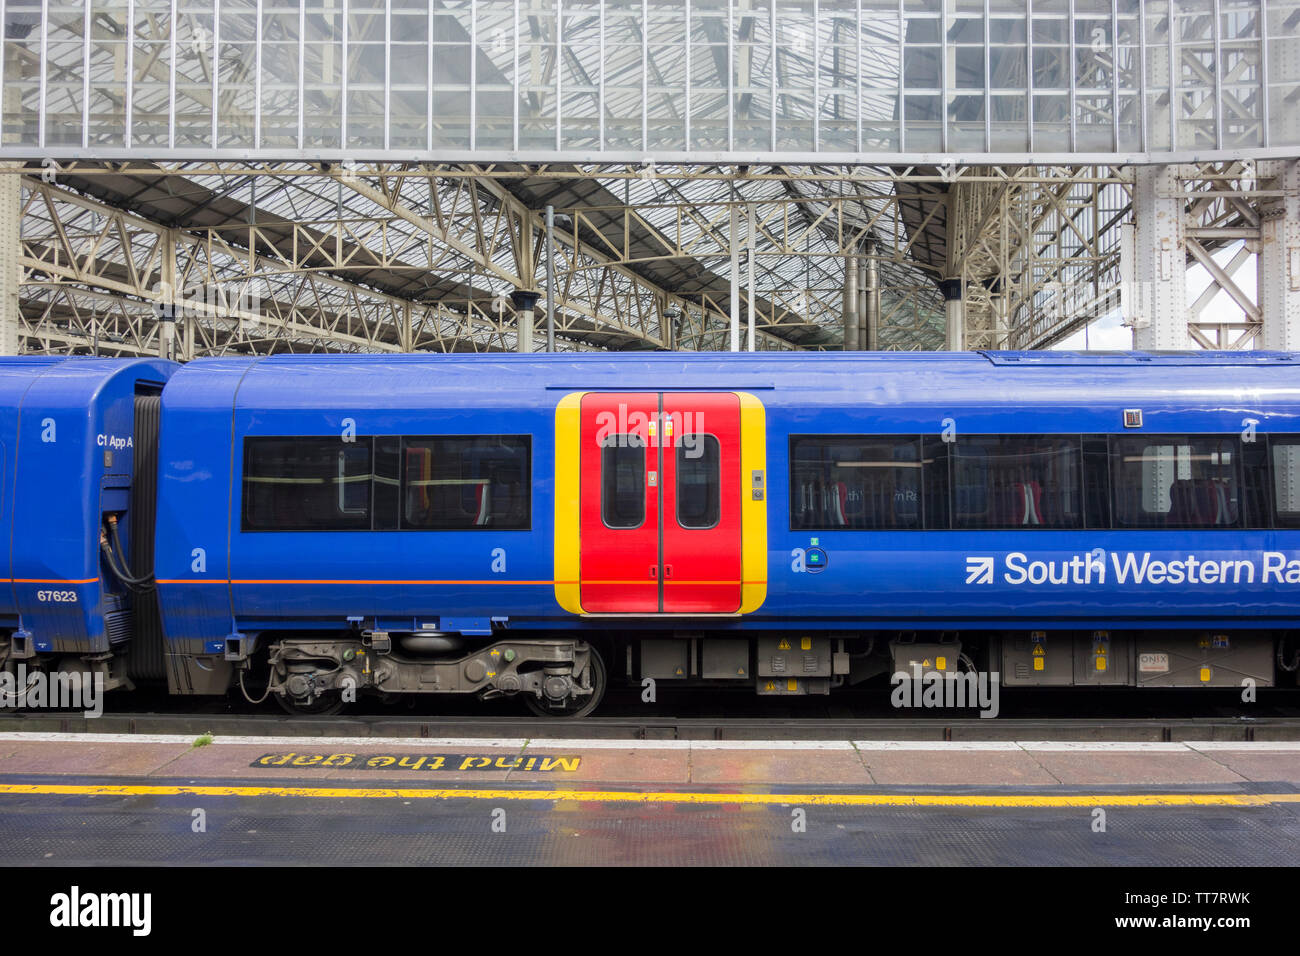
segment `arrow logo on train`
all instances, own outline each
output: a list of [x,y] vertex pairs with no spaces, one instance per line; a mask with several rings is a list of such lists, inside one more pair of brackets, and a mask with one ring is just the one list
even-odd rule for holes
[[966,584],[991,584],[993,580],[994,557],[968,557],[966,561]]

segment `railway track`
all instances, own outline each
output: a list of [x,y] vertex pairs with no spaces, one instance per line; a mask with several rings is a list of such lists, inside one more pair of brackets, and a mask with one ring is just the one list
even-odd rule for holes
[[581,721],[547,720],[530,717],[402,717],[367,715],[356,717],[289,717],[270,714],[240,715],[139,713],[107,715],[93,720],[74,714],[0,715],[0,732],[202,735],[445,739],[454,738],[660,740],[774,740],[1065,741],[1300,741],[1300,717],[1076,718],[1013,718],[993,720],[974,718],[813,718],[779,719],[677,717],[672,716],[591,718]]

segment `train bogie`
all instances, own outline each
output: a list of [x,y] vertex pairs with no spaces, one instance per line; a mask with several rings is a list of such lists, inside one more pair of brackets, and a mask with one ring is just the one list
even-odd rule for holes
[[605,690],[605,670],[598,654],[584,641],[524,638],[472,643],[457,637],[425,632],[398,634],[376,631],[358,631],[346,638],[285,638],[277,641],[268,648],[269,689],[291,712],[320,713],[356,700],[358,695],[473,694],[482,699],[519,695],[539,713],[560,716],[584,716],[598,705]]

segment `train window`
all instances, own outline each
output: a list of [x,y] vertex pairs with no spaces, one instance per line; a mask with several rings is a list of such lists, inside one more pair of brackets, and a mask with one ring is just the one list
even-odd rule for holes
[[679,526],[685,529],[705,529],[715,527],[720,521],[721,500],[720,485],[720,446],[717,438],[709,434],[681,436],[676,452],[676,515]]
[[524,530],[530,527],[530,440],[528,436],[461,436],[405,438],[400,455],[402,516],[401,525],[404,529],[432,530]]
[[959,438],[952,449],[953,528],[1082,528],[1081,445],[1079,437],[1039,436],[976,436]]
[[395,530],[400,527],[401,499],[401,437],[374,437],[374,460],[372,497],[373,505],[373,521],[372,526],[374,530]]
[[1274,513],[1276,524],[1281,527],[1300,527],[1300,436],[1270,436],[1272,466]]
[[1240,525],[1239,482],[1240,443],[1236,436],[1135,436],[1115,439],[1112,443],[1111,460],[1114,527],[1130,527],[1236,527]]
[[1241,494],[1242,528],[1266,528],[1270,526],[1270,513],[1268,476],[1270,456],[1265,436],[1259,434],[1254,441],[1241,441]]
[[640,527],[645,517],[646,499],[646,454],[644,441],[637,434],[611,434],[601,440],[601,499],[602,519],[607,527],[615,529],[630,529]]
[[370,529],[371,445],[369,438],[347,443],[338,438],[246,438],[244,452],[242,529],[248,531],[331,530]]
[[951,517],[949,457],[950,444],[941,438],[932,436],[924,439],[923,444],[922,477],[923,499],[923,519],[925,530],[948,530],[951,526]]
[[894,436],[795,436],[790,439],[791,480],[791,530],[833,530],[917,529],[921,527],[922,463],[919,438]]
[[1089,529],[1107,529],[1111,527],[1111,499],[1109,483],[1109,437],[1104,435],[1089,435],[1082,438],[1084,484],[1085,524]]

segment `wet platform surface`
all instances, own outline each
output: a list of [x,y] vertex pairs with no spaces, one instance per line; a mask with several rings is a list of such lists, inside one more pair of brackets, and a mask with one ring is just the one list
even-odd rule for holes
[[0,863],[7,865],[198,864],[526,864],[757,865],[774,864],[1021,865],[1293,865],[1300,853],[1300,743],[1173,743],[692,741],[219,738],[199,747],[191,737],[0,734]]

